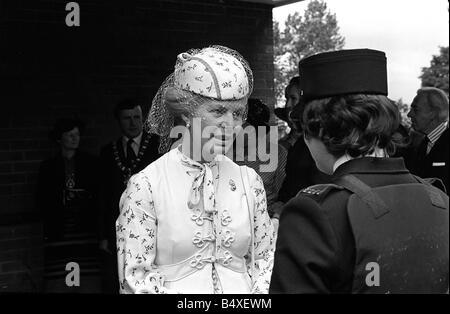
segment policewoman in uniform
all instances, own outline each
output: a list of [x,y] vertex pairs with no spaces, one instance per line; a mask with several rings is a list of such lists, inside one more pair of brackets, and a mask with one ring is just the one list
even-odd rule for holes
[[406,169],[402,158],[389,158],[402,139],[396,134],[400,121],[400,115],[394,103],[387,98],[386,58],[384,52],[366,49],[357,49],[323,53],[303,59],[299,64],[299,71],[302,78],[302,90],[306,105],[303,115],[304,139],[319,170],[332,175],[332,183],[313,186],[300,191],[297,196],[286,204],[281,217],[270,289],[272,293],[448,293],[449,279],[449,231],[448,196],[425,180],[414,176]]

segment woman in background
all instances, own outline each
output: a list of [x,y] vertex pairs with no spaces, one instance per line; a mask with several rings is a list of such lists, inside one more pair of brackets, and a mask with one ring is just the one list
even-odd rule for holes
[[[98,220],[97,210],[98,178],[94,175],[98,168],[97,158],[79,150],[80,139],[83,128],[83,123],[75,119],[62,119],[57,121],[49,136],[58,146],[57,154],[53,157],[42,162],[39,171],[37,191],[37,203],[43,218],[44,236],[44,292],[54,292],[58,293],[69,292],[93,293],[100,292],[97,229]],[[67,287],[66,282],[66,265],[72,262],[78,263],[81,271],[80,286]]]

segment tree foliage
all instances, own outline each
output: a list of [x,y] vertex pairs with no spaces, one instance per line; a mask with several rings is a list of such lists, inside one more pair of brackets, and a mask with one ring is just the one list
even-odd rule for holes
[[273,25],[274,43],[275,90],[277,99],[281,102],[284,96],[284,89],[288,83],[290,78],[298,75],[298,62],[304,58],[317,53],[333,50],[339,50],[343,48],[345,43],[344,37],[340,35],[336,15],[328,11],[326,3],[321,0],[311,0],[308,5],[303,15],[297,12],[288,15],[285,25],[285,29],[280,31],[279,23],[275,21]]
[[399,110],[401,117],[402,122],[401,120],[402,125],[406,127],[408,130],[411,126],[411,121],[407,115],[410,109],[410,106],[406,103],[404,103],[402,98],[401,98],[395,102]]
[[449,96],[449,47],[440,47],[440,55],[433,55],[430,66],[422,68],[422,73],[420,76],[422,87],[436,87],[441,89],[445,91]]

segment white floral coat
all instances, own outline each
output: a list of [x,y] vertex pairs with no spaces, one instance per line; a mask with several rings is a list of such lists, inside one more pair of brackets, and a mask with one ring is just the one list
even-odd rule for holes
[[[267,212],[265,191],[261,179],[254,170],[247,168],[249,193],[247,201],[240,168],[228,158],[221,156],[208,164],[200,164],[188,158],[175,148],[131,178],[120,200],[121,213],[116,223],[119,278],[122,293],[268,293],[273,262],[274,244],[274,233],[272,224]],[[254,267],[251,267],[252,247],[251,242],[253,232],[253,245]]]

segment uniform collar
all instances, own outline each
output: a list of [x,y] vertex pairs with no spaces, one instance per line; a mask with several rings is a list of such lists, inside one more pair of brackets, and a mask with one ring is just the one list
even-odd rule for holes
[[[344,155],[337,159],[333,166],[333,173],[335,172],[338,167],[347,162],[355,158],[352,157],[348,154],[344,154]],[[380,158],[389,157],[384,149],[383,149],[376,147],[372,153],[370,154],[365,155],[365,157],[378,157]]]
[[340,165],[333,174],[333,178],[340,177],[347,174],[362,173],[406,173],[410,172],[406,169],[403,158],[391,158],[369,157],[362,157],[360,158],[352,159]]

